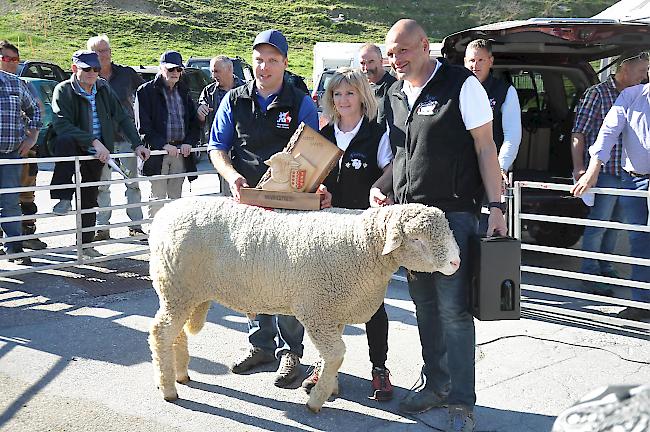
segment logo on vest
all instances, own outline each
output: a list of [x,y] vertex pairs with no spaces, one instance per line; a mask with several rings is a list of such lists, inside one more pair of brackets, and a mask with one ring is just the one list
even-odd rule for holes
[[490,98],[489,101],[492,111],[494,111],[496,106],[497,102],[495,98]]
[[367,168],[368,164],[361,159],[357,158],[353,158],[346,162],[345,164],[346,168],[351,168],[356,170],[360,170],[362,168]]
[[421,115],[428,116],[434,115],[439,106],[439,102],[434,98],[429,96],[419,104],[417,111],[417,115]]
[[278,118],[276,122],[276,127],[282,129],[289,129],[289,128],[292,118],[289,111],[285,112],[281,112],[278,114]]

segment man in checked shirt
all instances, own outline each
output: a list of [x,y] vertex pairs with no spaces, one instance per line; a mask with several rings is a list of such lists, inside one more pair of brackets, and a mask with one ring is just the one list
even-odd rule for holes
[[[0,70],[0,159],[18,159],[27,155],[28,151],[35,145],[41,125],[41,111],[37,102],[31,94],[26,85],[16,76]],[[22,164],[0,164],[0,189],[16,188],[21,186],[21,178]],[[13,217],[22,215],[19,200],[19,193],[1,193],[0,198],[0,217]],[[22,232],[21,221],[3,222],[2,227],[6,237],[20,236]],[[7,254],[22,253],[22,241],[9,241],[4,244],[3,252]],[[28,256],[8,259],[22,265],[30,265],[31,261]]]
[[[572,135],[573,176],[575,181],[579,180],[585,172],[589,161],[588,149],[595,141],[605,117],[622,90],[638,84],[647,77],[648,57],[645,52],[641,55],[637,52],[624,54],[618,59],[618,70],[605,81],[587,89],[577,108]],[[586,226],[583,236],[582,247],[585,251],[613,254],[616,245],[617,230],[590,226]],[[618,196],[600,194],[596,194],[589,215],[591,220],[623,221],[623,209]],[[621,165],[621,140],[612,149],[610,159],[602,168],[596,187],[613,188],[621,188]],[[618,276],[611,262],[584,258],[581,271],[585,273],[617,278]],[[589,293],[613,296],[612,290],[606,284],[586,282]]]

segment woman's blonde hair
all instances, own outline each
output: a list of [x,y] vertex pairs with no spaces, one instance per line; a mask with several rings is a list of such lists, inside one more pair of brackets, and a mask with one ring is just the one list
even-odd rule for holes
[[347,83],[358,91],[360,97],[362,108],[362,114],[372,121],[377,115],[377,102],[366,77],[359,71],[348,67],[344,67],[336,70],[332,77],[328,83],[322,100],[323,108],[323,114],[330,119],[329,123],[334,124],[340,120],[340,116],[335,107],[333,97],[334,92],[342,83]]

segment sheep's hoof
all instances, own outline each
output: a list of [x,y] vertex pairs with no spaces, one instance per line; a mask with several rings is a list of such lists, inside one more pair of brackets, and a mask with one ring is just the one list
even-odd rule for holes
[[178,377],[176,380],[177,383],[182,384],[186,384],[191,380],[189,376],[190,375],[187,375],[183,377]]
[[172,394],[174,395],[163,396],[165,401],[170,402],[176,401],[178,398],[178,394],[176,393]]
[[316,414],[320,412],[321,407],[314,407],[310,406],[309,402],[307,402],[306,405],[309,410],[313,413]]

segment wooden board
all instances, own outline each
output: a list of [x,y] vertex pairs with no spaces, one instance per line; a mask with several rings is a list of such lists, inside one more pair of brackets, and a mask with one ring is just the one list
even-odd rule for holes
[[240,191],[240,203],[269,208],[276,208],[300,210],[320,210],[320,195],[315,193],[292,192],[274,191],[270,191],[254,188],[242,188]]

